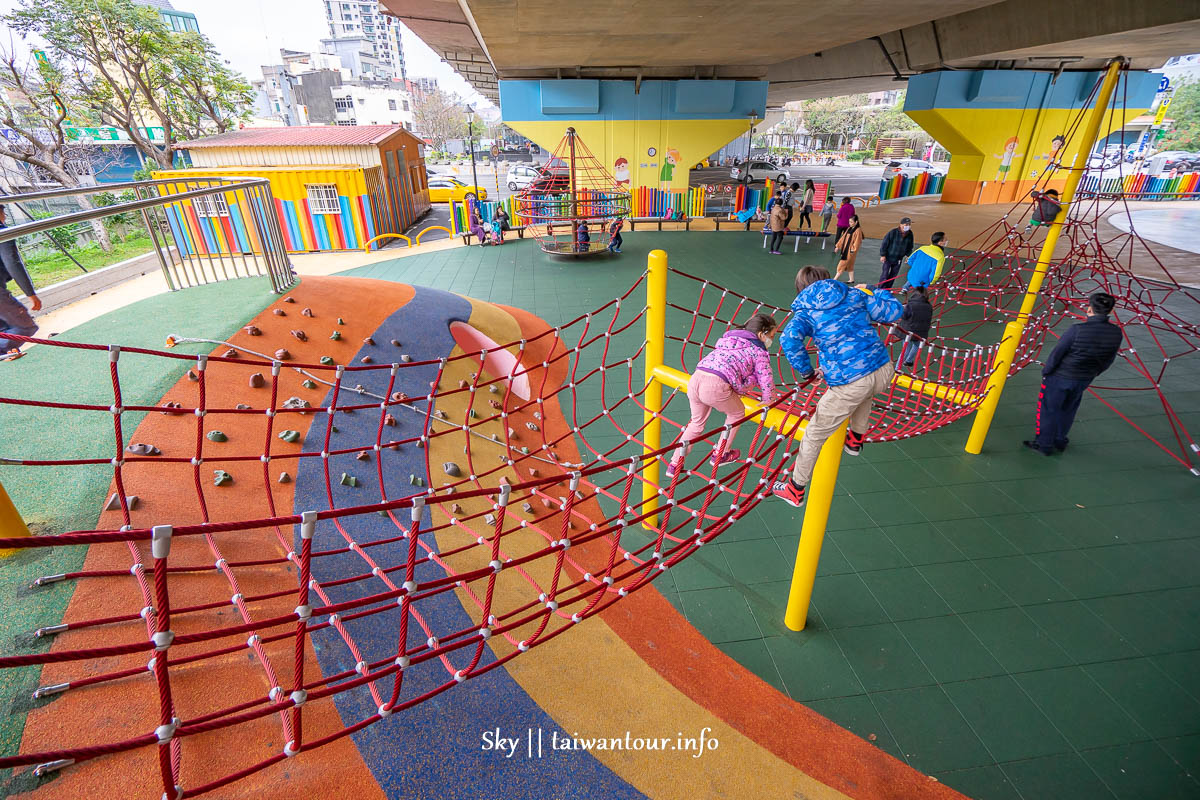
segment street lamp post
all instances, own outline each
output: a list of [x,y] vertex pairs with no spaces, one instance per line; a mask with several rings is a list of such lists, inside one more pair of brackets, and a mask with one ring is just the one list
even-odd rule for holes
[[472,106],[468,104],[466,108],[468,115],[468,144],[470,151],[473,185],[475,187],[476,203],[479,203],[478,192],[478,182],[476,170],[475,151],[473,141],[473,110]]

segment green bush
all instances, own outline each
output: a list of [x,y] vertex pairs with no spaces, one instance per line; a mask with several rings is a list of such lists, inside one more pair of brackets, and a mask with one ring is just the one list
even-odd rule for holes
[[[48,237],[59,247],[63,249],[70,249],[75,247],[77,242],[77,234],[73,225],[64,225],[49,230],[40,235]],[[34,209],[30,211],[31,216],[36,220],[48,219],[56,215],[49,212]]]
[[872,151],[868,150],[860,150],[856,151],[853,151],[847,154],[846,160],[851,161],[856,161],[860,162],[872,154]]

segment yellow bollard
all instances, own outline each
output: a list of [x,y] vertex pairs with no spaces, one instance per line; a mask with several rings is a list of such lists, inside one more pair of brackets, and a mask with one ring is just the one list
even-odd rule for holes
[[812,478],[806,490],[805,511],[785,616],[785,624],[790,630],[801,631],[805,628],[817,570],[843,450],[848,423],[848,419],[830,435],[823,445],[815,465]]
[[[648,410],[644,412],[644,453],[653,452],[661,447],[661,430],[662,386],[654,372],[663,364],[665,344],[667,269],[667,253],[662,250],[653,250],[648,255],[646,283],[647,310],[645,315],[646,325],[645,370],[646,388],[644,398],[644,404]],[[646,460],[642,469],[642,514],[658,507],[659,482],[661,471],[661,461],[656,458]],[[657,525],[657,513],[645,519],[642,525],[653,531]]]
[[1069,217],[1074,196],[1086,168],[1087,161],[1097,139],[1100,127],[1106,114],[1120,74],[1121,60],[1116,59],[1111,62],[1097,95],[1096,104],[1086,123],[1076,162],[1083,161],[1082,165],[1071,167],[1062,195],[1062,210],[1059,220],[1050,225],[1016,319],[1006,325],[1003,339],[997,351],[987,386],[987,394],[977,410],[965,449],[968,453],[979,454],[985,441],[1018,346],[1044,280],[1065,220]]
[[[7,494],[2,484],[0,484],[0,538],[13,538],[31,535],[30,531]],[[15,554],[19,550],[11,549],[0,549],[0,557],[5,557]]]

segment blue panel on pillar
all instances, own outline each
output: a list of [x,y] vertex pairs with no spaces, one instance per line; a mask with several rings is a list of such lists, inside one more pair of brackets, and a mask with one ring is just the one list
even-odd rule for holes
[[600,84],[599,80],[577,79],[540,81],[541,107],[542,114],[567,115],[597,114],[600,106]]
[[736,87],[735,81],[717,80],[680,80],[675,83],[675,111],[681,113],[727,114],[733,109]]

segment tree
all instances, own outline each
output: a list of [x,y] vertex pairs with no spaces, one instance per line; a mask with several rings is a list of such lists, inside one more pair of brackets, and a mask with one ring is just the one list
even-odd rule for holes
[[[104,122],[122,128],[145,158],[164,168],[172,167],[178,142],[211,132],[222,133],[246,118],[253,93],[243,78],[225,66],[210,42],[197,32],[172,32],[154,8],[134,4],[132,0],[21,0],[21,5],[3,20],[8,26],[24,37],[35,36],[46,41],[54,58],[64,63],[80,101]],[[162,143],[153,140],[149,127],[162,127]]]
[[888,107],[870,105],[869,94],[858,94],[801,101],[805,126],[810,134],[824,138],[841,136],[847,139],[860,138],[869,140],[884,136],[930,137],[902,111],[904,96],[902,92],[896,104]]
[[1171,127],[1155,145],[1157,151],[1173,150],[1200,151],[1200,82],[1186,82],[1177,87],[1166,115],[1172,120]]
[[447,140],[464,137],[467,132],[465,107],[462,99],[442,89],[437,89],[431,92],[419,93],[414,99],[414,113],[416,130],[422,135],[432,140],[435,151],[444,151]]
[[[75,143],[67,137],[66,120],[78,101],[63,88],[65,79],[60,65],[51,59],[22,61],[14,54],[0,51],[0,91],[4,96],[0,101],[0,123],[11,132],[0,140],[0,154],[27,165],[46,179],[55,181],[65,187],[78,187],[83,185],[82,177],[103,168],[96,160],[100,150],[92,146]],[[107,253],[113,249],[107,230],[101,220],[93,220],[91,227],[102,249]],[[86,195],[78,195],[77,200],[82,209],[91,209],[93,205]]]

